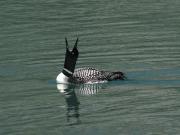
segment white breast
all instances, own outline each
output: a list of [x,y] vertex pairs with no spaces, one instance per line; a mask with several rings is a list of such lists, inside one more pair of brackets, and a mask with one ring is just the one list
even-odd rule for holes
[[66,84],[69,83],[69,77],[65,76],[62,72],[57,76],[56,81],[58,83],[62,83]]

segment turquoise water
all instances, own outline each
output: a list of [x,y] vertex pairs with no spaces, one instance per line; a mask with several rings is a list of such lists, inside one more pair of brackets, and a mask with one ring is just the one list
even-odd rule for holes
[[[120,1],[76,0],[69,1],[61,0],[44,0],[34,1],[7,0],[0,2],[0,65],[0,134],[5,135],[35,135],[48,134],[69,135],[73,134],[82,135],[155,135],[180,135],[180,26],[180,2],[177,0],[170,1],[166,0],[144,0],[134,1],[124,0]],[[61,71],[63,67],[65,48],[64,38],[66,35],[72,48],[78,35],[80,41],[78,45],[80,54],[76,67],[94,67],[99,69],[123,71],[129,80],[123,81],[117,81],[104,84],[94,84],[90,85],[71,86],[66,90],[59,90],[55,82],[55,78]]]

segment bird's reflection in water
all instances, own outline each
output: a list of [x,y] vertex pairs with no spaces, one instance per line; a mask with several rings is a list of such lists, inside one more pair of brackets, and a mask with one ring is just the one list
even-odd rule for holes
[[[105,85],[100,83],[97,83],[93,84],[84,84],[80,85],[64,84],[57,84],[57,88],[61,94],[62,93],[63,93],[67,106],[67,115],[66,113],[67,118],[67,122],[69,122],[69,124],[77,124],[81,123],[80,119],[79,108],[80,103],[77,95],[93,95],[98,93],[100,89],[102,89]],[[75,118],[75,120],[72,119]]]
[[79,85],[76,93],[80,94],[81,95],[93,95],[97,94],[100,90],[104,88],[106,84],[104,83],[105,84],[101,83],[93,83],[95,84],[91,83],[93,84],[85,84]]
[[[75,85],[61,84],[57,84],[57,87],[60,92],[64,94],[65,99],[67,106],[67,114],[66,112],[67,122],[70,124],[79,124],[80,122],[79,115],[80,117],[79,111],[79,107],[80,103],[77,97],[74,88],[75,90]],[[76,119],[73,119],[74,118]]]

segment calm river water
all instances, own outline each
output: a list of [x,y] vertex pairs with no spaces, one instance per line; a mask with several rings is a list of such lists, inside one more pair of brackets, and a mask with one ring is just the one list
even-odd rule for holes
[[[136,1],[130,0],[66,0],[0,0],[0,7],[0,98],[0,134],[5,135],[111,135],[180,135],[180,0],[140,0]],[[78,35],[80,41],[78,45],[80,55],[76,67],[94,67],[100,69],[125,72],[128,80],[124,81],[119,81],[103,84],[97,84],[73,86],[63,91],[56,88],[55,78],[63,68],[65,49],[65,45],[64,38],[66,35],[72,48]]]

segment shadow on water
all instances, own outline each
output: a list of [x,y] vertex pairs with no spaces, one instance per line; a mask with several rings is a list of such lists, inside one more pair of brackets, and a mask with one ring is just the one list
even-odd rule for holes
[[168,86],[179,87],[180,83],[180,72],[179,68],[171,68],[167,69],[146,70],[142,71],[129,72],[128,75],[129,80],[126,82],[124,83],[138,85],[142,85],[161,86]]
[[[81,123],[79,110],[80,102],[78,98],[79,95],[87,96],[91,96],[97,94],[98,94],[99,91],[113,85],[114,87],[115,83],[94,83],[92,84],[82,84],[78,85],[70,84],[57,84],[57,88],[61,94],[62,93],[64,96],[67,108],[66,117],[69,126],[70,125],[76,125]],[[119,85],[118,83],[115,85]]]
[[[62,93],[64,96],[67,108],[66,116],[68,124],[69,125],[73,125],[80,124],[81,122],[80,118],[79,109],[80,102],[77,95],[81,94],[82,95],[92,95],[97,94],[100,89],[102,89],[105,84],[84,84],[80,85],[68,84],[57,84],[57,88],[61,94]],[[76,88],[76,92],[75,90]],[[77,93],[79,94],[76,94]]]

